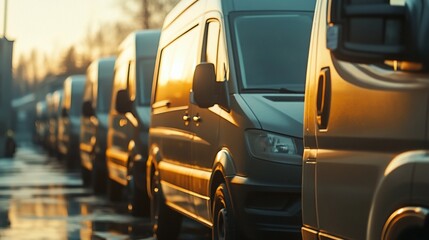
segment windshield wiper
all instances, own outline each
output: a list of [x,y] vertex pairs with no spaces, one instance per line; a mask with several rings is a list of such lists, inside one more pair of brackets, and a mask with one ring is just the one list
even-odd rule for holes
[[260,92],[277,93],[304,93],[304,91],[300,91],[292,90],[285,88],[248,88],[244,90],[246,91],[253,92]]

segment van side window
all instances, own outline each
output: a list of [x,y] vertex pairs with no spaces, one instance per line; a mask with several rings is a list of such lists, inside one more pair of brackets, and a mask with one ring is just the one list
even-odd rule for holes
[[226,79],[227,66],[226,62],[226,58],[224,50],[224,45],[220,38],[221,34],[220,22],[214,19],[210,19],[206,25],[204,46],[205,48],[203,52],[202,58],[202,62],[209,62],[215,64],[216,76],[216,81],[222,81]]
[[111,100],[110,109],[115,109],[115,105],[117,90],[124,89],[128,88],[127,87],[127,83],[129,68],[129,63],[127,62],[121,61],[117,61],[117,65],[115,65],[114,74],[113,89],[115,89],[112,93]]
[[170,107],[188,106],[190,90],[192,86],[193,72],[195,68],[197,60],[198,38],[198,27],[195,27],[179,37],[163,49],[161,53],[161,60],[159,64],[159,69],[158,78],[155,95],[155,102],[164,101],[168,101]]
[[[127,86],[127,82],[129,66],[128,62],[126,63],[119,63],[117,67],[115,67],[114,80],[114,89],[125,89]],[[113,97],[115,97],[114,95]]]
[[136,97],[136,63],[135,61],[131,61],[129,64],[128,79],[128,89],[130,97],[130,100],[134,101]]
[[217,61],[218,50],[219,34],[220,29],[219,22],[214,20],[209,20],[206,25],[205,40],[205,57],[203,54],[203,58],[202,61],[205,62],[213,63],[215,65],[215,69],[216,69]]
[[94,71],[88,71],[87,78],[86,82],[85,80],[85,85],[83,99],[85,101],[91,101],[93,106],[94,106],[95,101],[94,100],[94,90],[93,85],[94,85],[92,81],[93,81],[94,77]]

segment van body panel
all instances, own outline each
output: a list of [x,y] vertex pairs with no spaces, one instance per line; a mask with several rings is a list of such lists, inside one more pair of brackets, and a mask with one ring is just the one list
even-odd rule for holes
[[[270,69],[281,69],[283,65],[288,69],[305,69],[310,28],[315,1],[203,1],[180,1],[166,18],[163,25],[155,70],[152,97],[151,123],[149,131],[149,160],[154,162],[146,165],[159,171],[163,195],[167,205],[179,212],[196,220],[209,227],[213,226],[213,195],[220,182],[225,183],[231,198],[234,214],[239,220],[239,232],[248,238],[262,238],[266,232],[277,234],[291,233],[296,234],[300,231],[301,216],[300,203],[302,144],[303,91],[305,70],[297,74],[284,76],[282,72],[276,71],[276,82],[268,92],[254,85],[272,81]],[[247,63],[242,51],[254,49],[252,45],[246,45],[246,49],[234,49],[244,42],[239,39],[255,32],[250,27],[253,21],[258,23],[258,18],[269,19],[273,18],[280,30],[282,21],[290,24],[290,31],[295,33],[295,21],[306,27],[296,29],[299,33],[281,46],[298,46],[298,53],[283,51],[273,60],[265,53],[263,71],[248,73],[249,82],[254,84],[250,90],[243,82],[243,69],[240,64]],[[227,81],[226,88],[218,91],[226,91],[223,101],[208,108],[200,108],[193,97],[192,86],[194,70],[198,63],[213,63],[217,82]],[[255,143],[249,141],[248,131],[259,131],[277,140],[293,142],[295,149],[279,146],[280,152],[274,161],[265,155],[249,150]],[[293,81],[295,89],[285,91],[283,82]],[[252,58],[252,65],[246,65],[247,69],[260,68],[256,58]],[[282,62],[281,54],[295,57],[294,61]],[[283,36],[277,35],[275,42],[280,45]],[[235,21],[243,21],[247,25],[237,25]],[[152,179],[147,175],[148,190]],[[235,32],[240,26],[247,31]],[[267,35],[256,39],[263,42]],[[269,21],[265,21],[266,26],[271,26]],[[299,68],[293,66],[299,61]],[[270,67],[269,61],[276,63]],[[256,46],[259,42],[251,42]]]
[[[400,154],[411,150],[428,148],[427,128],[428,104],[429,95],[427,81],[427,74],[419,74],[408,72],[395,71],[387,66],[350,63],[336,60],[326,47],[328,1],[319,1],[316,8],[309,53],[304,113],[304,147],[303,170],[303,231],[311,229],[316,230],[319,235],[334,236],[343,239],[381,239],[381,231],[385,221],[395,210],[406,204],[410,196],[413,163],[405,164],[390,174],[386,174]],[[329,94],[323,94],[328,114],[318,116],[318,103],[322,80],[329,84],[325,85]],[[303,235],[304,239],[312,239],[314,235]]]

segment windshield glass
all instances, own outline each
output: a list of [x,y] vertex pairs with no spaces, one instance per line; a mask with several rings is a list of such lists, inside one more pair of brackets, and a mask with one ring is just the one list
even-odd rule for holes
[[113,82],[109,79],[103,79],[103,81],[99,81],[98,84],[98,91],[97,106],[96,108],[97,112],[102,113],[108,113],[111,103],[112,88]]
[[139,105],[148,105],[150,104],[150,100],[152,88],[152,83],[155,64],[155,57],[152,58],[138,59],[137,64],[137,77],[138,99]]
[[70,115],[73,116],[79,116],[81,115],[83,98],[84,82],[85,81],[77,81],[72,84],[72,93],[71,100]]
[[307,61],[313,14],[308,12],[291,12],[286,13],[278,12],[264,13],[258,14],[236,14],[232,15],[233,32],[235,45],[235,52],[238,62],[242,90],[250,90],[262,92],[304,92]]

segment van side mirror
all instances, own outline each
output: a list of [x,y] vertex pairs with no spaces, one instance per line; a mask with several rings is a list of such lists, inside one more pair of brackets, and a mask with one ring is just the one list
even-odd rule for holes
[[117,92],[115,102],[115,107],[116,111],[122,114],[124,114],[128,112],[131,112],[132,108],[132,103],[133,103],[130,99],[130,97],[128,92],[126,89],[122,89]]
[[390,5],[390,0],[374,0],[370,2],[365,0],[346,1],[344,0],[330,0],[331,5],[328,19],[329,25],[327,33],[327,46],[335,57],[341,60],[352,62],[369,63],[387,60],[395,60],[417,62],[428,64],[429,54],[427,45],[429,33],[427,29],[429,26],[428,6],[417,0],[407,0],[406,6],[398,6]]
[[230,106],[229,102],[227,85],[227,81],[217,82],[216,79],[216,75],[214,65],[215,64],[211,63],[204,62],[197,65],[194,73],[193,82],[193,89],[192,87],[193,94],[193,100],[199,107],[203,108],[207,108],[217,104],[226,110],[229,111]]
[[193,86],[192,91],[193,89],[194,100],[197,105],[202,108],[207,108],[213,106],[216,102],[216,77],[214,65],[213,63],[209,63],[203,62],[205,63],[198,64],[195,69],[193,81]]
[[90,117],[94,115],[95,113],[94,109],[93,109],[91,101],[84,101],[82,105],[82,115],[85,117]]

